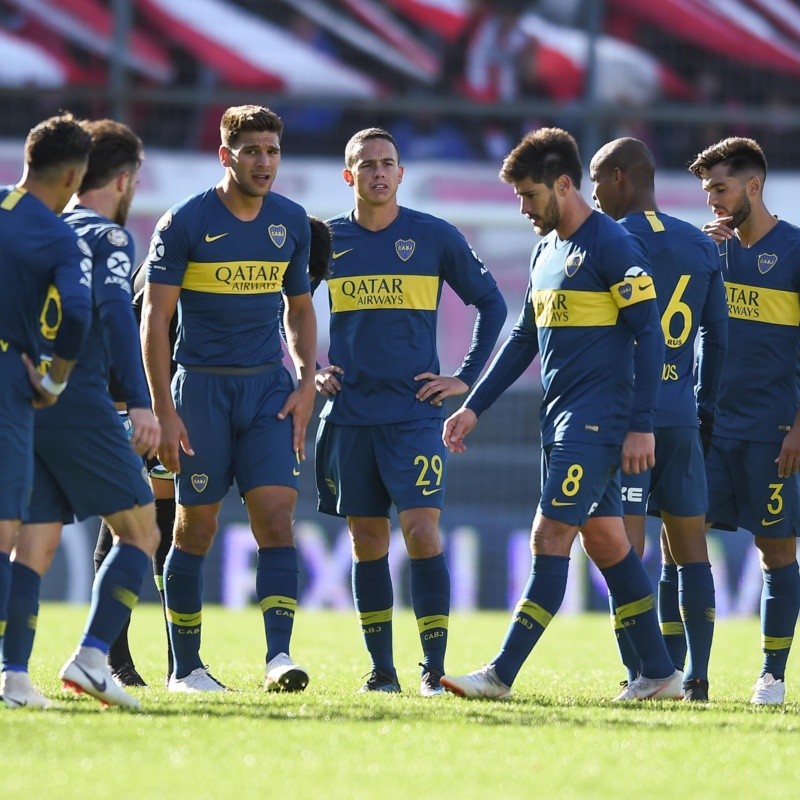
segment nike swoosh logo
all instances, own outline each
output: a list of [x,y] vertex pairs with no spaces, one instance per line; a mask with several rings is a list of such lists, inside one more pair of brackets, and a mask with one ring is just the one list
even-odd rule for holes
[[333,252],[332,255],[332,259],[336,260],[337,259],[341,257],[347,253],[351,252],[354,248],[349,248],[349,249],[337,252]]
[[442,624],[442,619],[438,618],[423,623],[423,627],[427,627],[432,625],[436,625],[441,626]]
[[211,243],[228,235],[228,232],[216,235],[205,234],[205,240],[207,243]]
[[96,681],[79,663],[75,662],[75,666],[82,672],[89,681],[94,688],[99,692],[105,692],[107,687],[105,679],[101,682]]
[[174,624],[179,625],[192,625],[195,621],[195,617],[191,617],[187,618],[183,617],[176,617]]
[[551,499],[551,505],[555,507],[562,507],[573,506],[577,504],[574,502],[562,502],[555,499]]
[[782,521],[783,521],[784,518],[780,518],[775,520],[768,521],[762,518],[761,523],[763,527],[768,527],[776,524]]
[[295,605],[295,603],[290,601],[278,600],[277,603],[278,605],[291,606]]
[[442,489],[443,488],[438,488],[436,489],[424,489],[423,488],[422,493],[424,496],[428,496],[436,493],[441,491]]
[[292,474],[296,477],[300,475],[300,470],[296,468],[293,468],[293,470]]

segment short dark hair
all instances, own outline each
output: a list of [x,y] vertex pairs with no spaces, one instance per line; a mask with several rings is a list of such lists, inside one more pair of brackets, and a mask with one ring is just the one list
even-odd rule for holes
[[397,163],[400,164],[400,151],[396,140],[393,135],[384,129],[376,127],[360,130],[350,138],[345,148],[345,165],[349,170],[355,162],[356,154],[366,141],[373,139],[383,139],[391,143],[394,147],[397,154]]
[[55,168],[59,168],[72,163],[85,162],[89,154],[91,146],[91,137],[80,122],[69,111],[59,115],[51,117],[40,122],[29,131],[24,144],[24,160],[30,172],[39,173]]
[[267,107],[252,104],[229,107],[224,113],[220,122],[220,133],[222,145],[229,147],[235,145],[240,134],[244,132],[270,132],[277,133],[279,140],[283,132],[283,122],[280,116]]
[[326,222],[316,216],[308,215],[308,219],[310,227],[310,250],[308,266],[309,277],[313,280],[321,280],[327,274],[329,265],[332,238],[330,229]]
[[559,175],[568,175],[577,189],[581,188],[582,168],[578,146],[574,137],[565,130],[553,127],[537,129],[526,134],[515,148],[506,156],[499,174],[500,179],[507,183],[516,183],[527,178],[551,188]]
[[767,161],[761,146],[753,139],[742,137],[728,137],[707,148],[697,155],[688,168],[697,178],[705,178],[709,170],[720,163],[727,166],[729,175],[737,176],[747,173],[759,172],[763,181],[767,176]]
[[607,171],[618,169],[627,176],[633,186],[642,189],[654,189],[655,181],[655,160],[650,150],[645,143],[638,139],[631,137],[622,137],[609,142],[602,146],[592,158],[593,168]]
[[92,144],[88,162],[88,167],[78,193],[100,188],[125,169],[135,169],[142,165],[143,146],[140,138],[126,125],[111,119],[102,119],[93,121],[86,121],[82,124],[91,136]]

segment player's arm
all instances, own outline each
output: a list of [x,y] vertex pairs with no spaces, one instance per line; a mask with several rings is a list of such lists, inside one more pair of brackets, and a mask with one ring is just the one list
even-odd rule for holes
[[86,245],[71,233],[53,245],[59,254],[54,273],[53,282],[59,294],[61,306],[61,319],[53,346],[53,357],[47,375],[41,377],[27,354],[23,356],[29,379],[37,394],[33,402],[34,407],[53,405],[65,388],[91,323],[92,296],[91,263]]
[[721,271],[717,268],[709,287],[701,318],[698,335],[698,349],[696,359],[696,383],[695,390],[699,426],[704,452],[708,450],[713,430],[714,417],[726,356],[728,336],[728,313],[725,289]]
[[177,286],[147,282],[142,309],[141,337],[144,366],[152,398],[154,414],[161,427],[161,441],[157,455],[164,467],[175,473],[180,472],[179,448],[190,455],[194,455],[186,430],[175,409],[171,394],[171,366],[170,323],[175,313],[181,289]]
[[474,303],[477,313],[470,347],[459,369],[451,376],[443,376],[428,372],[416,375],[414,379],[427,381],[416,394],[418,400],[438,405],[447,397],[465,394],[475,382],[487,361],[496,342],[506,318],[507,310],[505,301],[497,287],[493,286],[487,293]]
[[313,409],[315,385],[317,337],[316,318],[310,292],[298,295],[286,295],[284,321],[287,349],[295,367],[298,386],[289,396],[278,415],[282,419],[291,413],[293,422],[293,447],[301,460],[305,458],[305,434]]
[[477,423],[479,415],[489,408],[524,372],[539,352],[538,338],[533,314],[529,288],[523,309],[514,328],[484,375],[473,388],[461,408],[445,421],[443,433],[443,441],[450,451],[456,453],[464,452],[467,448],[463,441]]

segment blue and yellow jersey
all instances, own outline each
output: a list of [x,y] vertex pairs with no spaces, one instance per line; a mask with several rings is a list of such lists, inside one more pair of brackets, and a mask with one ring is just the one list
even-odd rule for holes
[[[342,390],[327,402],[320,416],[337,424],[374,425],[441,417],[444,409],[416,399],[415,394],[422,384],[413,377],[424,372],[440,373],[436,342],[437,313],[443,284],[447,282],[466,305],[474,305],[498,290],[494,279],[455,226],[431,215],[401,207],[395,220],[382,231],[370,231],[357,224],[351,212],[328,221],[332,231],[332,252],[327,282],[331,315],[329,363],[343,368]],[[488,356],[500,326],[496,327],[484,359]]]
[[[103,406],[109,408],[114,405],[108,391],[109,369],[113,366],[122,388],[121,400],[132,408],[150,408],[150,398],[142,364],[137,325],[132,306],[133,286],[134,245],[130,234],[122,227],[95,211],[78,205],[62,217],[88,246],[92,253],[92,323],[66,390],[54,406],[41,410],[37,416],[37,426],[92,427],[98,417],[91,410]],[[44,352],[49,352],[56,331],[48,325],[41,328]],[[58,295],[51,290],[44,312],[45,319],[50,319],[55,312]]]
[[[626,232],[615,220],[594,211],[570,238],[562,241],[554,230],[539,242],[532,253],[530,277],[522,312],[511,334],[492,365],[467,399],[466,405],[479,414],[490,406],[540,352],[544,394],[540,414],[542,445],[560,441],[581,441],[599,444],[621,444],[628,431],[651,432],[663,362],[663,337],[659,322],[655,288],[640,241]],[[636,383],[634,392],[634,339],[636,346]]]
[[709,237],[689,223],[660,212],[648,211],[631,214],[619,220],[623,227],[642,241],[654,280],[665,343],[665,356],[655,427],[697,427],[697,413],[694,389],[694,344],[700,326],[710,327],[727,318],[727,305],[717,249]]
[[0,268],[3,278],[3,288],[0,292],[0,350],[7,351],[11,348],[26,353],[35,361],[39,359],[41,348],[40,331],[51,334],[51,350],[68,359],[76,358],[88,326],[91,297],[91,252],[70,227],[37,198],[18,186],[0,187]]
[[728,329],[730,354],[726,361],[714,429],[714,436],[751,441],[781,442],[793,423],[800,404],[798,385],[798,347],[800,343],[800,228],[780,220],[771,231],[749,248],[744,248],[736,237],[720,244],[720,255],[727,296],[729,315]]
[[214,187],[177,204],[160,219],[152,238],[146,264],[148,282],[182,287],[178,307],[178,331],[174,359],[181,366],[219,366],[252,367],[281,361],[283,353],[278,328],[278,314],[282,293],[293,297],[309,292],[307,269],[310,241],[309,226],[306,213],[301,206],[274,192],[267,193],[256,218],[251,221],[241,221],[225,207]]

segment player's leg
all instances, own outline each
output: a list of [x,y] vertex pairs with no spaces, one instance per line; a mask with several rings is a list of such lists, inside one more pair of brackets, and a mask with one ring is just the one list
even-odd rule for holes
[[[146,686],[146,683],[136,669],[130,649],[128,638],[129,620],[124,625],[118,636],[111,645],[108,656],[108,664],[115,681],[122,686]],[[102,518],[93,557],[95,575],[98,571],[114,545],[114,536],[106,521]]]
[[[445,675],[441,682],[448,690],[465,697],[486,697],[500,699],[510,696],[511,687],[524,663],[562,603],[566,589],[570,550],[580,526],[603,495],[611,477],[618,470],[619,448],[582,448],[566,443],[557,443],[543,449],[541,463],[542,489],[540,502],[532,527],[531,542],[532,556],[531,573],[522,597],[517,604],[499,653],[488,666],[461,677]],[[618,480],[614,484],[622,538],[620,488]]]
[[166,471],[160,464],[156,464],[150,471],[150,480],[155,500],[157,526],[160,533],[160,540],[152,559],[154,580],[160,598],[164,619],[167,662],[166,683],[174,670],[172,651],[169,636],[169,626],[167,620],[163,573],[166,558],[172,544],[176,510],[174,480],[173,474]]
[[675,668],[683,671],[688,650],[685,630],[680,608],[678,566],[675,562],[670,551],[663,523],[660,530],[659,539],[661,554],[661,570],[658,587],[658,614],[661,631]]
[[20,523],[20,519],[0,520],[0,651],[1,653],[8,617],[8,607],[11,583],[11,568],[10,555],[15,543]]
[[353,544],[352,587],[355,608],[365,645],[371,659],[371,672],[361,691],[400,692],[394,664],[392,634],[393,590],[388,557],[390,534],[389,518],[391,499],[380,477],[380,469],[374,454],[375,426],[342,426],[323,421],[319,425],[316,447],[316,476],[320,510],[326,513],[346,517]]
[[443,693],[440,680],[444,673],[450,610],[450,576],[439,533],[439,519],[443,506],[446,481],[446,449],[442,440],[441,420],[420,421],[379,426],[375,430],[375,453],[383,481],[399,513],[399,520],[410,561],[410,580],[411,598],[423,652],[419,690],[423,696],[434,696]]
[[290,418],[278,419],[277,415],[294,387],[288,372],[281,367],[261,374],[242,378],[233,407],[235,420],[239,422],[233,455],[234,476],[247,508],[251,529],[258,546],[256,577],[256,594],[263,617],[267,648],[264,687],[266,691],[303,691],[310,680],[307,671],[292,660],[290,647],[298,599],[298,556],[293,533],[293,517],[302,464],[293,448],[293,426]]
[[31,683],[28,673],[29,662],[34,644],[38,619],[41,579],[51,565],[60,540],[62,526],[61,522],[48,523],[22,526],[19,532],[11,566],[11,584],[6,635],[3,645],[3,698],[8,708],[29,707],[49,708],[53,703],[41,694]]

